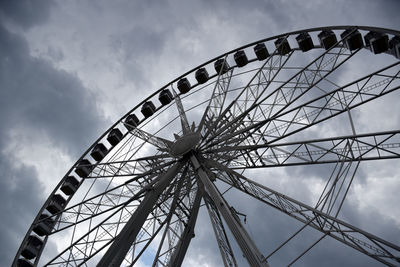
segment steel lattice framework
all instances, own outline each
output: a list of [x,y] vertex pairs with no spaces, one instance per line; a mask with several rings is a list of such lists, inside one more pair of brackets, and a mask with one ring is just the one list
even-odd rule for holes
[[[400,157],[400,128],[366,131],[353,122],[354,111],[364,108],[387,95],[394,95],[400,87],[400,32],[394,30],[356,26],[335,26],[291,32],[254,42],[226,53],[203,64],[184,74],[150,95],[108,129],[81,157],[61,180],[38,213],[21,244],[12,266],[133,266],[138,263],[154,266],[181,266],[191,241],[195,234],[195,228],[201,206],[207,209],[224,266],[239,266],[230,242],[234,239],[250,266],[269,266],[268,259],[306,228],[314,229],[321,233],[320,238],[295,259],[287,259],[290,266],[327,236],[388,266],[400,265],[400,246],[378,237],[340,218],[340,213],[352,184],[357,178],[357,171],[366,161],[396,159]],[[275,209],[302,223],[302,227],[273,251],[262,251],[246,231],[238,212],[230,204],[222,187],[246,194],[257,201]],[[252,170],[269,170],[273,167],[301,166],[308,168],[318,164],[324,164],[332,169],[325,181],[325,186],[316,203],[307,204],[281,193],[254,179]],[[193,73],[197,81],[192,86],[189,80]],[[158,95],[160,105],[153,105]],[[215,73],[207,72],[214,67]]]

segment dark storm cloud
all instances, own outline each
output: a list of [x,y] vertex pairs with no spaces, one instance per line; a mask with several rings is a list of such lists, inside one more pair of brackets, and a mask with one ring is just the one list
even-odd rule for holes
[[[163,86],[169,80],[157,80],[152,71],[162,73],[168,71],[156,65],[179,64],[185,71],[201,63],[198,58],[204,61],[230,49],[258,39],[288,31],[317,26],[348,24],[370,25],[393,28],[393,24],[400,26],[400,18],[397,13],[400,8],[400,1],[236,1],[162,1],[162,5],[156,1],[127,1],[123,3],[93,1],[79,4],[80,14],[90,21],[93,15],[101,19],[107,12],[116,12],[122,19],[117,21],[99,20],[104,28],[110,23],[131,25],[128,30],[110,35],[109,43],[116,55],[121,55],[122,68],[141,90],[137,102],[146,96],[142,89],[153,90],[147,86],[154,82]],[[0,168],[2,172],[0,179],[0,189],[1,213],[10,215],[2,219],[0,266],[8,266],[18,244],[43,201],[42,188],[37,177],[40,170],[23,164],[13,165],[17,159],[4,152],[6,145],[14,139],[13,130],[24,131],[28,135],[48,137],[56,148],[66,151],[74,157],[78,156],[99,133],[100,124],[95,105],[95,96],[89,94],[78,79],[71,74],[54,69],[50,63],[30,57],[28,46],[24,39],[0,27],[0,122],[2,126],[0,133]],[[296,221],[272,209],[264,209],[264,205],[237,194],[230,198],[236,209],[247,214],[251,229],[250,233],[266,254],[302,225]],[[24,30],[46,23],[53,1],[8,1],[0,0],[0,22],[18,25]],[[348,248],[336,241],[327,238],[299,262],[298,266],[311,266],[317,262],[319,266],[372,265],[377,263],[358,253],[348,255]],[[202,255],[195,260],[217,266],[221,264],[214,236],[204,236],[202,232],[213,233],[207,214],[203,209],[201,218],[197,224],[196,237],[187,255]],[[373,219],[376,213],[370,211],[365,217],[365,212],[358,210],[357,205],[345,205],[341,214],[348,221],[371,230],[379,236],[386,237],[398,232],[392,229],[395,224],[383,219],[377,222]],[[272,266],[284,266],[321,235],[315,231],[305,231],[304,235],[271,261]],[[173,54],[164,55],[166,46],[173,45],[179,47],[189,30],[194,31],[203,49],[199,55],[195,54],[187,47]],[[324,167],[308,168],[298,167],[292,175],[305,179],[312,177],[328,178],[329,174]],[[47,50],[50,58],[56,63],[64,58],[63,51],[50,46]],[[72,20],[70,27],[76,26],[76,39],[83,43],[87,41]],[[304,185],[296,187],[297,194],[307,196],[310,192]],[[241,252],[236,252],[237,261],[244,263]],[[220,36],[219,40],[211,39],[207,32]],[[228,40],[223,39],[229,35],[234,38]],[[174,73],[172,79],[182,73]],[[334,125],[342,124],[340,119]],[[305,132],[304,139],[309,137]],[[363,221],[366,217],[371,220]]]
[[3,111],[1,115],[3,131],[15,127],[26,129],[27,133],[47,136],[55,143],[69,153],[77,156],[89,144],[87,140],[93,140],[100,126],[95,103],[95,95],[89,94],[76,77],[64,71],[56,70],[47,62],[30,57],[27,45],[21,37],[10,33],[4,28],[0,28],[2,66],[0,70],[2,91],[0,93],[1,108]]
[[54,2],[50,0],[43,0],[39,1],[29,0],[21,0],[17,1],[11,0],[0,0],[0,17],[2,19],[18,25],[25,29],[27,29],[35,25],[43,23],[46,21],[50,13],[50,10]]
[[[2,248],[0,252],[0,266],[9,266],[17,248],[30,224],[44,200],[43,188],[38,179],[39,170],[32,166],[26,165],[20,162],[7,147],[12,142],[19,142],[15,138],[24,137],[34,141],[48,140],[55,146],[74,158],[78,157],[99,132],[101,125],[101,117],[97,114],[95,96],[88,94],[86,89],[76,77],[63,71],[57,70],[47,62],[30,56],[28,45],[23,38],[10,32],[1,23],[0,28],[0,121],[1,125],[0,136],[0,199],[1,203],[0,212],[2,214],[0,242]],[[26,29],[37,23],[43,23],[48,16],[50,5],[45,1],[1,1],[0,10],[3,22],[14,23]]]
[[0,211],[2,215],[0,222],[0,227],[1,231],[0,240],[1,247],[0,254],[0,266],[9,266],[13,257],[17,252],[19,241],[20,243],[30,223],[36,214],[35,213],[39,208],[43,197],[39,197],[43,189],[40,185],[38,178],[36,168],[24,165],[18,166],[13,165],[15,159],[8,157],[2,153],[0,157],[0,168],[2,173],[0,177],[0,196],[1,206]]

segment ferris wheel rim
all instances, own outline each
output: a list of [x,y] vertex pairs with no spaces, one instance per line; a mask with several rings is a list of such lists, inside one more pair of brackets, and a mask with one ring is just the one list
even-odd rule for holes
[[[71,167],[60,181],[38,212],[38,213],[32,224],[27,232],[19,250],[20,251],[24,242],[31,232],[33,228],[33,224],[39,217],[45,209],[51,198],[61,186],[70,173],[75,169],[78,163],[88,155],[95,145],[99,143],[110,131],[123,122],[126,117],[136,111],[152,98],[158,94],[164,89],[172,85],[181,79],[193,73],[197,70],[219,59],[230,55],[242,49],[256,45],[257,43],[271,41],[281,37],[290,36],[306,32],[314,32],[324,30],[338,30],[357,29],[365,31],[374,31],[393,35],[400,36],[400,31],[390,29],[366,26],[328,26],[322,27],[304,29],[281,34],[259,40],[234,49],[220,55],[211,59],[184,73],[152,93],[121,117],[98,138],[93,143]],[[15,263],[19,256],[18,251],[14,261]],[[137,125],[139,126],[146,118]],[[236,68],[238,66],[232,66],[232,68]]]

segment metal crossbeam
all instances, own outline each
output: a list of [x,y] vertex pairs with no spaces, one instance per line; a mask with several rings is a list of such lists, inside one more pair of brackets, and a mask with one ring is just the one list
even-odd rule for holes
[[133,267],[146,251],[149,253],[148,247],[163,229],[162,237],[159,245],[159,249],[154,257],[153,266],[167,266],[176,250],[181,248],[180,245],[181,236],[185,235],[185,231],[190,223],[190,217],[197,203],[195,194],[198,189],[191,181],[190,177],[193,177],[193,173],[185,168],[181,176],[167,188],[156,204],[156,207],[152,213],[157,212],[161,215],[155,220],[149,218],[147,224],[142,226],[142,229],[136,238],[124,260]]
[[[331,175],[327,182],[323,191],[315,207],[316,208],[328,215],[331,215],[334,211],[334,218],[337,218],[342,207],[345,199],[352,183],[354,179],[355,175],[361,161],[357,161],[355,165],[352,161],[349,162],[343,161],[338,162],[333,170]],[[307,253],[316,245],[328,235],[325,232],[318,240],[313,243],[308,247],[300,254],[295,259],[290,262],[288,266],[291,266],[303,256]],[[286,244],[294,237],[307,227],[310,222],[306,224],[297,231],[276,249],[268,255],[268,258],[278,250]],[[343,157],[344,159],[351,151],[349,148]],[[352,147],[352,143],[348,142],[348,147]],[[339,199],[339,203],[337,206],[336,204]],[[356,166],[352,169],[352,165]],[[335,211],[333,210],[335,207]]]
[[[164,172],[166,168],[170,166],[170,163],[158,171],[156,170],[147,174],[139,175],[121,184],[105,190],[105,191],[90,197],[84,196],[86,197],[82,201],[67,208],[49,217],[56,222],[55,223],[52,233],[53,234],[66,229],[70,227],[74,227],[79,224],[103,214],[107,213],[122,206],[124,206],[130,203],[132,199],[140,199],[146,192],[147,188],[148,188],[158,181],[157,176]],[[41,221],[36,222],[40,223]]]
[[175,249],[170,258],[170,261],[167,266],[172,267],[177,267],[181,266],[187,250],[189,246],[191,240],[194,236],[194,229],[196,222],[202,196],[201,192],[198,187],[193,204],[188,217],[189,217],[187,224],[182,232],[182,236],[180,237]]
[[173,143],[170,141],[160,137],[155,136],[143,130],[136,127],[130,131],[131,134],[144,141],[157,147],[160,151],[167,152]]
[[204,187],[207,193],[215,204],[218,210],[223,217],[233,235],[247,260],[250,266],[254,267],[269,266],[260,252],[250,237],[241,224],[239,220],[236,219],[231,210],[229,206],[213,183],[211,181],[206,172],[202,168],[200,163],[195,155],[191,155],[190,159],[197,173],[198,180]]
[[217,208],[211,198],[207,194],[203,197],[210,217],[214,232],[222,258],[225,267],[237,266],[236,260],[234,255],[224,228],[223,223]]
[[[125,204],[111,211],[113,213],[107,213],[107,217],[97,224],[90,227],[86,233],[80,237],[72,241],[71,245],[61,252],[49,262],[46,264],[49,265],[69,264],[69,262],[74,262],[82,264],[86,262],[92,258],[107,246],[113,243],[117,236],[119,236],[120,227],[125,227],[132,218],[134,214],[138,214],[138,210],[143,210],[146,206],[150,206],[149,201],[155,198],[157,199],[160,192],[164,187],[169,185],[169,179],[171,175],[164,175],[161,179],[157,179],[157,183],[142,190],[146,192],[146,195],[142,201],[136,201],[138,198],[132,198]],[[165,205],[164,201],[160,198],[160,202],[155,209],[150,209],[151,216],[148,219],[146,214],[142,212],[136,216],[143,220],[147,221],[147,223],[137,224],[136,231],[147,228],[154,224],[156,221],[160,223],[166,216],[165,210],[169,210],[169,206],[165,206],[163,211],[162,205]],[[180,164],[177,164],[168,170],[170,174],[179,168]],[[143,203],[148,203],[144,207]],[[118,256],[122,257],[122,253]],[[132,206],[131,202],[135,204]]]
[[390,266],[398,265],[400,261],[400,247],[371,234],[356,227],[324,213],[321,211],[291,198],[260,184],[253,181],[236,172],[217,163],[213,165],[218,166],[225,174],[217,177],[222,181],[251,196],[306,224],[323,233],[328,235],[341,242],[381,262]]
[[160,173],[165,168],[171,165],[177,161],[167,156],[160,156],[160,157],[136,159],[128,160],[124,162],[118,161],[112,161],[104,163],[98,164],[96,166],[88,177],[84,179],[97,179],[119,177],[125,177],[130,176],[135,177],[147,175],[151,173]]
[[[58,266],[62,264],[68,265],[70,262],[74,262],[75,264],[79,264],[86,261],[91,257],[92,257],[96,254],[102,249],[112,242],[113,238],[113,234],[120,224],[124,224],[126,219],[131,215],[128,211],[123,215],[124,208],[126,208],[128,203],[124,206],[122,206],[115,210],[109,215],[99,223],[87,232],[82,236],[71,243],[72,244],[62,251],[47,263],[46,266]],[[120,219],[120,220],[112,224],[109,223],[111,219],[115,218],[117,215]],[[89,241],[89,237],[92,235],[96,235],[93,241]],[[102,245],[100,247],[93,248],[97,242]]]
[[189,133],[190,132],[190,128],[188,120],[182,103],[181,100],[180,96],[172,89],[174,96],[175,101],[178,111],[181,122],[181,125],[183,134]]
[[[208,104],[202,117],[201,122],[199,126],[199,130],[202,135],[206,136],[210,133],[210,129],[212,129],[215,127],[213,125],[219,117],[225,102],[226,97],[234,70],[232,69],[223,74],[223,68],[219,71],[214,87],[213,91]],[[226,56],[224,59],[224,65],[226,62]]]
[[[348,84],[300,105],[296,107],[273,116],[266,119],[262,118],[252,121],[247,121],[247,126],[239,130],[221,136],[218,141],[210,143],[207,147],[218,146],[225,146],[231,144],[237,145],[250,136],[263,143],[271,143],[310,127],[321,122],[373,100],[400,89],[400,72],[398,69],[399,61],[380,70]],[[386,72],[396,72],[391,74],[387,78]]]
[[[349,53],[345,48],[341,47],[336,53],[333,47],[318,57],[276,89],[271,92],[266,96],[261,99],[262,93],[255,99],[248,109],[241,111],[238,116],[233,116],[226,125],[219,125],[218,129],[215,135],[210,137],[206,142],[210,142],[214,139],[218,140],[220,136],[224,136],[225,134],[237,129],[247,129],[251,125],[258,121],[267,119],[280,113],[323,80],[327,76],[341,65],[352,57],[358,50]],[[342,40],[335,45],[338,46],[344,41]],[[229,111],[227,109],[224,113]],[[264,92],[267,87],[262,91]],[[214,143],[219,141],[214,141]]]
[[[221,157],[220,154],[227,156],[219,161],[233,169],[275,167],[314,164],[333,163],[341,161],[358,161],[400,158],[400,130],[392,131],[364,134],[309,140],[276,144],[265,144],[241,146],[237,146],[213,148],[205,152],[205,155],[212,157]],[[351,147],[347,147],[351,142]],[[352,153],[347,153],[348,149]]]
[[152,210],[158,198],[174,177],[175,177],[182,165],[181,163],[177,163],[176,165],[170,168],[154,187],[152,190],[147,193],[144,199],[121,231],[116,237],[114,241],[97,265],[106,267],[113,266],[120,266],[140,230],[148,215]]
[[[222,111],[223,105],[219,106],[218,116],[211,116],[212,120],[208,120],[208,127],[203,134],[205,140],[210,134],[213,136],[218,128],[222,125],[224,125],[241,114],[258,99],[267,88],[271,85],[290,58],[293,53],[293,51],[286,55],[281,55],[275,51],[262,65],[259,69],[252,77],[245,87],[241,91],[239,95]],[[224,100],[225,99],[228,88],[225,88],[222,92]],[[210,113],[207,109],[205,115]]]

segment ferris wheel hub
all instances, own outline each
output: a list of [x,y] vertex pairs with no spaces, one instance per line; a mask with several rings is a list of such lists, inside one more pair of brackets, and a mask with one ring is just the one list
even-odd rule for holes
[[201,137],[199,132],[189,132],[178,138],[172,145],[169,152],[171,155],[176,157],[185,155],[186,154],[195,148],[195,147],[199,142]]

